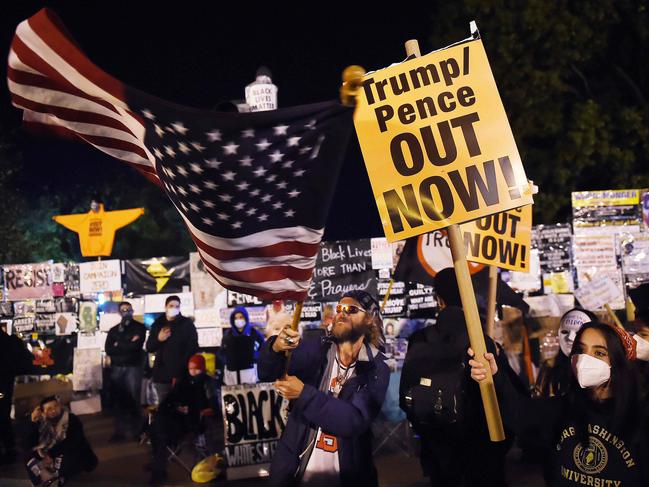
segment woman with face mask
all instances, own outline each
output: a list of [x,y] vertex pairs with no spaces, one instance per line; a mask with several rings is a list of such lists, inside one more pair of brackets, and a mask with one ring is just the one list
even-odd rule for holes
[[[548,485],[559,486],[592,485],[607,486],[649,486],[649,435],[646,400],[641,394],[633,361],[636,357],[636,341],[622,329],[596,322],[585,323],[576,334],[570,356],[572,376],[564,395],[539,399],[544,402],[543,414],[530,415],[520,433],[521,436],[533,435],[539,443],[545,443],[543,452],[544,472]],[[474,360],[470,360],[472,378],[478,382],[485,379],[485,367]],[[493,373],[498,373],[494,358],[486,356]]]
[[223,381],[225,385],[232,385],[257,382],[257,374],[256,363],[260,347],[264,342],[264,338],[256,328],[250,324],[247,310],[243,307],[238,307],[230,314],[230,328],[224,332],[221,347],[221,352],[225,365]]
[[580,308],[574,308],[564,314],[561,319],[558,332],[559,338],[559,351],[556,357],[548,358],[542,365],[538,375],[534,391],[536,395],[543,397],[549,397],[565,394],[567,387],[571,380],[572,376],[571,366],[569,357],[572,350],[574,340],[578,332],[585,323],[597,321],[597,317],[591,312]]

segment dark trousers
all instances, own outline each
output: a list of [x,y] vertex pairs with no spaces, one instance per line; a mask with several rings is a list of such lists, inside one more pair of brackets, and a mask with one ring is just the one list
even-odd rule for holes
[[153,471],[166,471],[168,454],[167,447],[178,444],[186,434],[197,435],[203,431],[200,421],[191,421],[187,415],[172,411],[161,410],[156,413],[150,431],[150,435],[153,452]]
[[11,382],[12,383],[0,384],[0,393],[2,393],[2,397],[0,399],[0,456],[9,456],[15,454],[15,439],[10,416],[12,403],[13,393],[13,378]]
[[504,467],[505,456],[509,447],[509,442],[490,443],[487,438],[482,441],[470,438],[461,439],[448,434],[444,435],[439,434],[423,435],[421,441],[421,463],[425,475],[429,477],[431,486],[436,487],[454,486],[463,487],[478,485],[489,487],[503,487],[507,486]]
[[111,393],[113,396],[113,406],[115,417],[115,434],[135,434],[139,432],[142,422],[140,407],[140,398],[143,373],[141,367],[127,366],[113,366],[111,373]]

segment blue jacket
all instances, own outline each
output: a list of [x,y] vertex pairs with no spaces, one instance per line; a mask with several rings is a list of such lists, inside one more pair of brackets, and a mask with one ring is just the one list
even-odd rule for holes
[[[338,399],[319,389],[324,374],[328,374],[332,364],[327,362],[333,355],[329,349],[336,346],[326,337],[321,340],[302,341],[292,355],[288,373],[296,376],[304,382],[304,388],[298,399],[293,402],[289,418],[272,460],[271,467],[270,486],[297,486],[309,457],[310,451],[300,457],[311,443],[319,426],[327,433],[337,436],[341,486],[374,487],[378,485],[376,470],[373,463],[371,441],[372,437],[371,424],[380,411],[388,386],[390,373],[383,354],[366,344],[359,355],[355,375],[343,386]],[[259,379],[263,381],[273,381],[284,375],[286,359],[285,354],[273,352],[272,346],[276,337],[272,337],[262,346],[258,366]]]

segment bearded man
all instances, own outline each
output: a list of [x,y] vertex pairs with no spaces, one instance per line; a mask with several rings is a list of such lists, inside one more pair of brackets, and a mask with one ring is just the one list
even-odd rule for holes
[[[378,486],[377,476],[372,457],[372,441],[371,424],[380,411],[388,387],[390,371],[380,350],[384,341],[378,301],[365,291],[350,291],[338,303],[331,331],[320,340],[300,340],[299,333],[287,326],[276,336],[270,338],[262,347],[258,366],[259,378],[264,381],[275,381],[275,386],[280,395],[292,401],[287,423],[272,460],[270,482],[274,486]],[[292,352],[289,366],[286,372],[286,352]]]

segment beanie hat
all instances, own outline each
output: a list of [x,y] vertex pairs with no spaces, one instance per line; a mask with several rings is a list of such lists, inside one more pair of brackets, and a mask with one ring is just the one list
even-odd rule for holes
[[195,354],[189,359],[188,366],[192,366],[195,368],[199,369],[203,372],[205,372],[206,368],[205,358],[200,354]]

